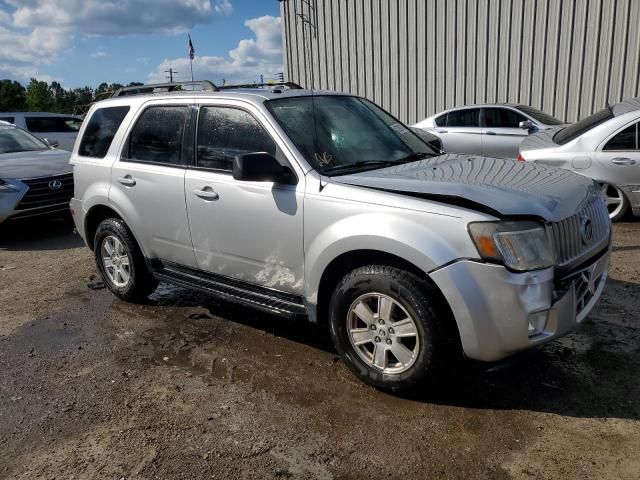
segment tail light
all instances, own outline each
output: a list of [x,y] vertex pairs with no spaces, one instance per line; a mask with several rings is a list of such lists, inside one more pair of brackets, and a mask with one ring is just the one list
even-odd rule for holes
[[517,158],[517,161],[520,162],[524,162],[525,160],[521,153],[520,152]]

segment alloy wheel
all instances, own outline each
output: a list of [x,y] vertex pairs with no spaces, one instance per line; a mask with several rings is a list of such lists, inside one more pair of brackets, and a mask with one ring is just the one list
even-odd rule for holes
[[625,200],[623,192],[615,186],[610,184],[603,183],[601,186],[602,194],[608,209],[609,213],[609,217],[612,219],[616,218],[622,211],[625,207]]
[[350,307],[347,316],[347,330],[350,342],[359,356],[368,366],[389,374],[398,374],[407,371],[415,362],[419,353],[420,343],[417,326],[413,318],[401,304],[390,296],[380,293],[368,293],[357,298]]
[[121,288],[127,286],[131,276],[130,263],[130,259],[122,242],[115,236],[110,235],[105,237],[102,243],[101,248],[102,259],[105,272],[111,281],[116,287]]

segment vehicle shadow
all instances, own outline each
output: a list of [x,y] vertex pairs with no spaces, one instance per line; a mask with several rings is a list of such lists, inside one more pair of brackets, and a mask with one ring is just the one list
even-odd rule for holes
[[[604,295],[604,306],[596,309],[577,331],[562,339],[550,343],[536,350],[522,354],[502,363],[490,365],[465,362],[461,368],[451,368],[451,374],[438,387],[395,396],[406,401],[481,409],[514,410],[529,410],[576,417],[640,419],[640,322],[635,317],[633,325],[621,325],[607,321],[608,309],[616,307],[615,300],[606,301],[621,290],[640,299],[640,284],[612,281]],[[213,315],[335,355],[327,327],[310,324],[305,318],[291,320],[212,299],[198,293],[178,289],[151,302],[157,306],[180,306],[205,308]]]
[[59,218],[43,218],[3,223],[0,227],[0,250],[17,251],[36,251],[61,250],[80,247],[84,245],[79,235],[73,233],[73,224],[69,219]]

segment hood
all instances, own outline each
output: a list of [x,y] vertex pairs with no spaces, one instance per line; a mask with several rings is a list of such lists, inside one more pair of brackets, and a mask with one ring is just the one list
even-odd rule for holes
[[387,168],[330,178],[333,182],[428,198],[488,212],[500,217],[515,216],[535,216],[551,222],[558,221],[573,215],[599,192],[592,180],[567,170],[551,168],[527,162],[517,162],[513,160],[454,154],[446,154],[440,156]]
[[0,155],[0,179],[21,179],[59,175],[72,172],[72,167],[69,163],[71,153],[63,150],[41,150],[43,151],[26,152],[8,153]]
[[553,140],[554,135],[568,125],[564,125],[560,126],[555,126],[530,135],[524,138],[519,147],[520,152],[550,148],[553,148],[559,146]]

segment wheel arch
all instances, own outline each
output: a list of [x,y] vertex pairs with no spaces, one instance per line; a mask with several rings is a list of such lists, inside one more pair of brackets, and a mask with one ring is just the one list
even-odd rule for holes
[[319,283],[316,303],[312,320],[325,325],[328,320],[328,310],[331,296],[338,282],[352,270],[367,265],[383,265],[397,268],[413,274],[427,282],[438,296],[437,300],[438,306],[444,309],[449,319],[447,325],[460,341],[460,333],[452,311],[446,298],[436,284],[425,271],[409,261],[397,255],[382,251],[370,249],[360,249],[342,253],[333,259],[324,270]]
[[135,232],[131,228],[124,217],[113,206],[109,206],[102,204],[98,204],[91,207],[87,212],[85,216],[84,225],[87,245],[93,252],[94,246],[93,244],[96,232],[99,225],[102,221],[108,218],[117,218],[124,222],[129,229],[138,246],[145,256],[146,257],[143,247],[137,237]]

